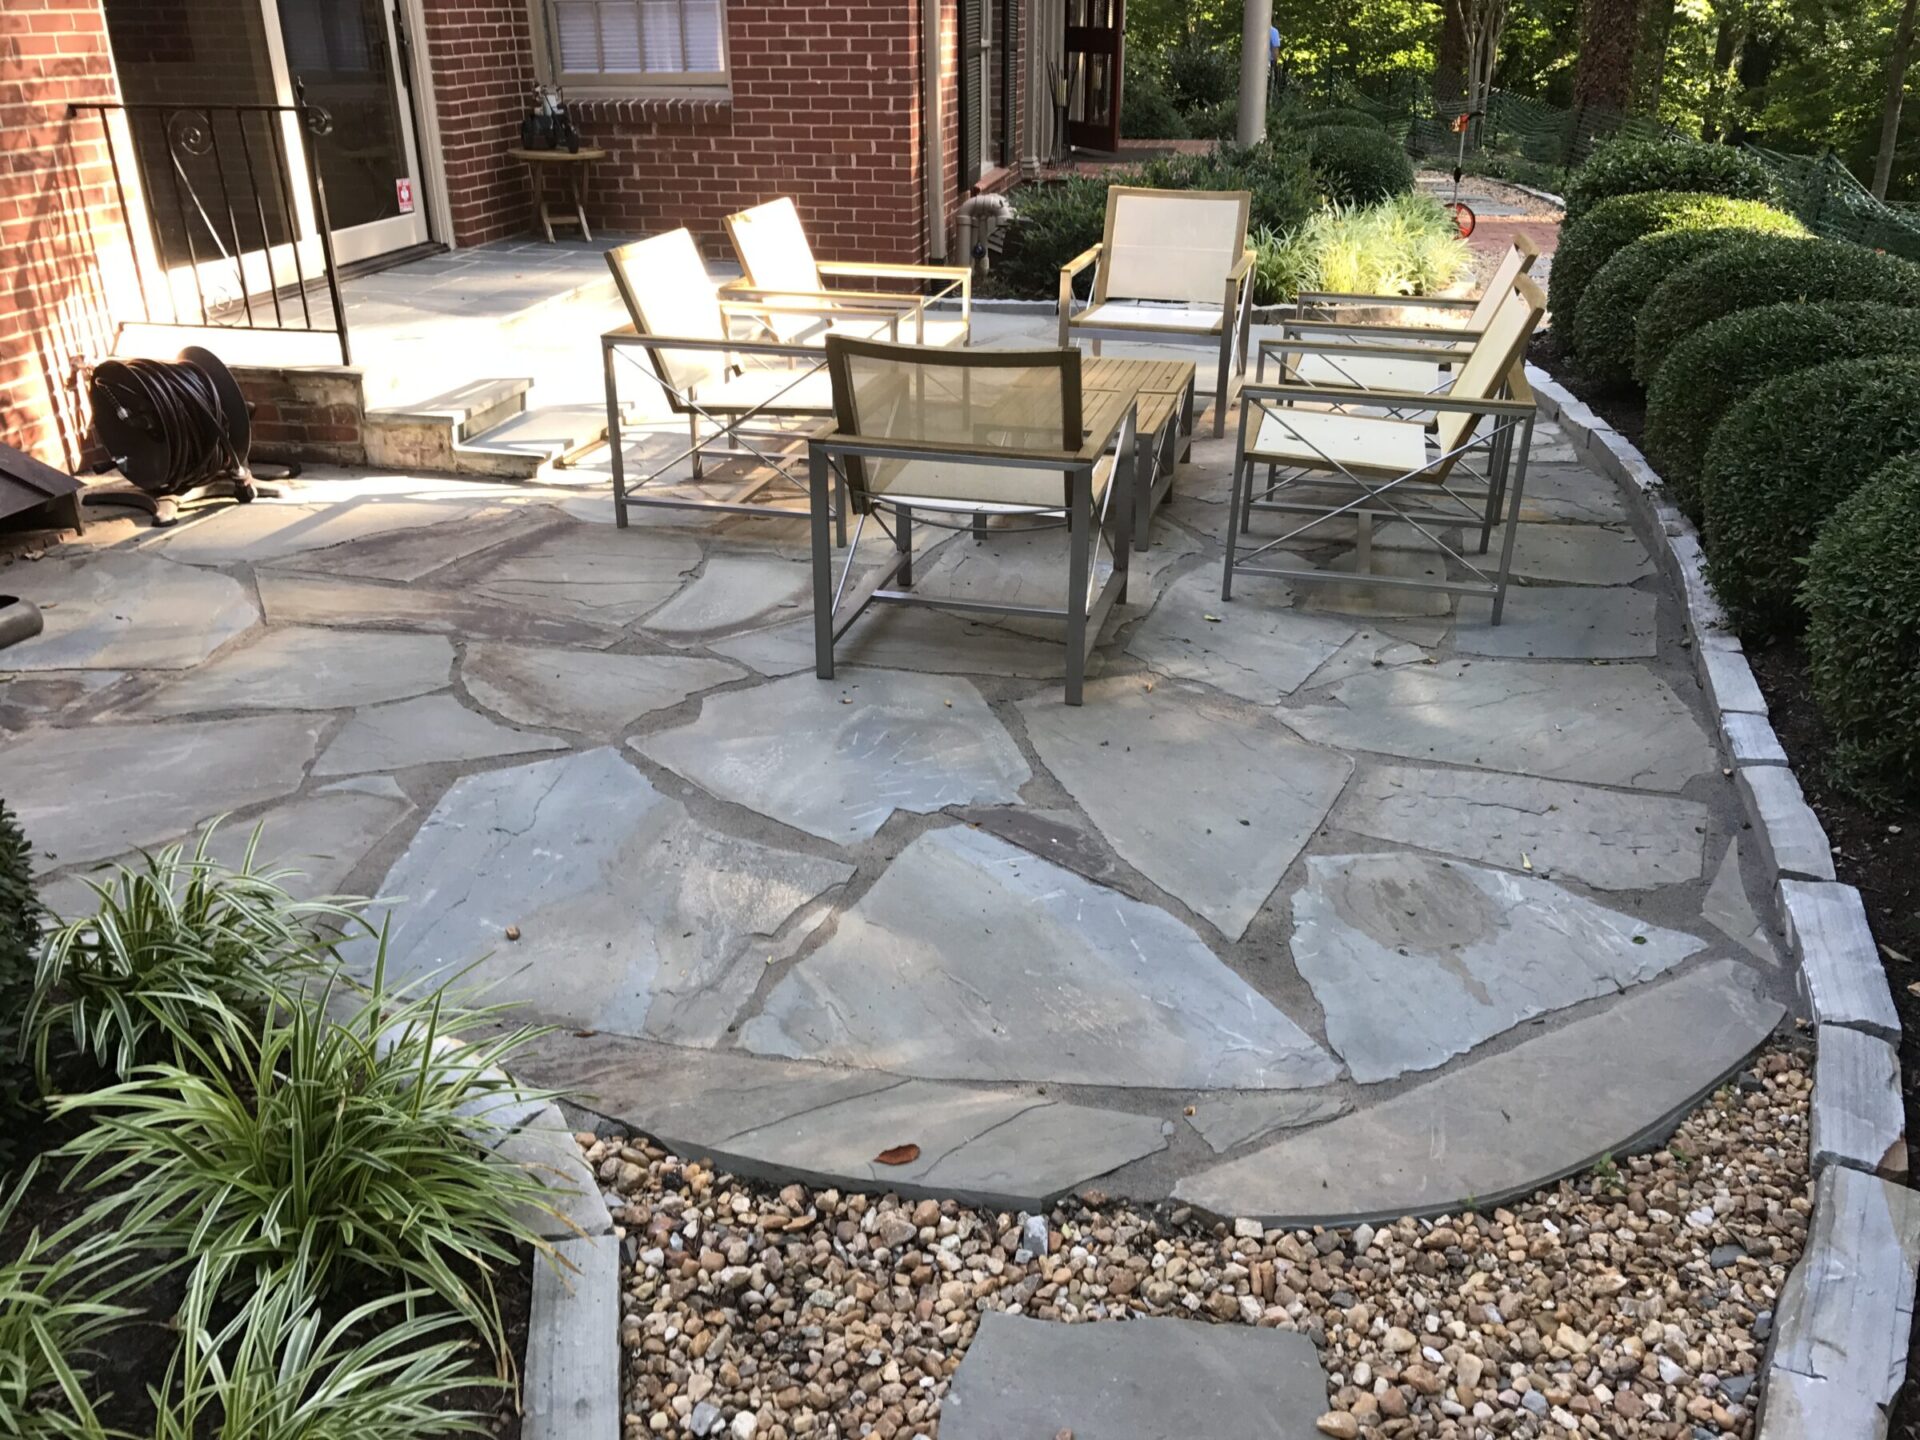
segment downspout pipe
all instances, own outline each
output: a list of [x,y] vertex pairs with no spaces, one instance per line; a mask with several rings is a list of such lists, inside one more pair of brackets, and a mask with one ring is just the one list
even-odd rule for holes
[[938,262],[947,258],[944,158],[944,113],[940,71],[940,34],[941,0],[921,0],[922,20],[924,174],[926,181],[927,247],[928,259]]

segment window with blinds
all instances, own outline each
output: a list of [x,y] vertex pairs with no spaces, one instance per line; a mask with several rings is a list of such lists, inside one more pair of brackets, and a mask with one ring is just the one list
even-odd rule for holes
[[725,78],[724,0],[544,0],[557,77],[564,84],[628,84],[638,82],[720,81]]

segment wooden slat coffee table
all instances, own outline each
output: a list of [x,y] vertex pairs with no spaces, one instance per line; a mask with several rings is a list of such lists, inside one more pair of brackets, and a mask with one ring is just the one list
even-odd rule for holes
[[1136,476],[1134,528],[1134,548],[1139,552],[1148,549],[1148,529],[1152,513],[1171,489],[1176,465],[1187,460],[1190,453],[1194,423],[1196,365],[1192,362],[1098,357],[1083,360],[1081,382],[1084,393],[1131,393],[1137,398]]

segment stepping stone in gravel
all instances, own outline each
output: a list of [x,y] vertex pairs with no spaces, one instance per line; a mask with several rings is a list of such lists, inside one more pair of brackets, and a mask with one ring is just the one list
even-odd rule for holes
[[1293,900],[1292,958],[1324,1010],[1329,1042],[1360,1084],[1375,1083],[1439,1065],[1526,1019],[1643,983],[1706,947],[1702,941],[1600,906],[1548,882],[1461,863],[1403,854],[1309,857],[1307,882]]
[[757,621],[764,623],[810,605],[812,577],[811,565],[766,555],[721,553],[710,556],[702,573],[668,601],[645,617],[645,630],[673,637],[734,630]]
[[1217,1154],[1276,1131],[1301,1128],[1339,1117],[1352,1111],[1352,1102],[1344,1096],[1330,1093],[1274,1092],[1239,1093],[1215,1091],[1194,1096],[1186,1120]]
[[643,715],[681,703],[691,694],[743,678],[747,672],[727,662],[688,656],[616,655],[557,648],[475,642],[469,645],[461,670],[463,683],[474,700],[511,722],[605,736],[620,732]]
[[449,526],[494,506],[471,499],[418,500],[379,496],[364,496],[321,504],[263,501],[231,507],[145,542],[177,561],[216,566],[242,562],[265,563],[392,531]]
[[510,602],[524,602],[597,624],[624,627],[652,610],[675,593],[700,563],[702,550],[692,538],[636,530],[610,530],[588,525],[574,525],[542,536],[525,548],[492,551],[436,575],[436,584],[470,584],[484,595]]
[[421,585],[403,586],[262,569],[256,577],[267,619],[274,623],[404,630],[498,640],[540,642],[603,650],[621,638],[617,629],[587,624],[536,606],[496,602],[461,591],[434,589]]
[[1632,788],[1674,791],[1719,765],[1714,747],[1689,710],[1668,685],[1644,667],[1633,665],[1596,666],[1481,660],[1373,671],[1339,683],[1330,693],[1338,703],[1289,708],[1282,718],[1306,738],[1325,744],[1482,768]]
[[1736,836],[1730,843],[1704,899],[1702,914],[1709,923],[1761,960],[1776,961],[1778,956],[1769,928],[1760,920],[1748,899],[1740,867],[1740,841]]
[[1334,815],[1332,826],[1375,838],[1518,870],[1530,869],[1543,877],[1564,876],[1601,889],[1635,890],[1700,879],[1707,807],[1692,801],[1603,790],[1575,784],[1484,772],[1378,765],[1365,768],[1346,792]]
[[941,1440],[1047,1440],[1067,1432],[1076,1440],[1155,1440],[1202,1433],[1241,1440],[1309,1440],[1328,1401],[1327,1380],[1312,1340],[1302,1333],[1154,1317],[1115,1323],[1066,1324],[988,1310],[940,1408]]
[[1522,525],[1518,527],[1511,573],[1521,579],[1575,585],[1623,586],[1654,572],[1653,563],[1631,529],[1584,525]]
[[883,1069],[916,1077],[990,1081],[1047,1081],[1133,1087],[1287,1089],[1329,1084],[1339,1069],[1292,1021],[1215,957],[1191,930],[1163,911],[1102,888],[982,832],[953,827],[928,832],[908,846],[867,893],[841,915],[834,935],[779,981],[741,1035],[744,1048],[763,1054]]
[[73,561],[56,556],[13,568],[9,585],[39,605],[45,619],[42,634],[5,650],[4,670],[189,669],[256,623],[260,616],[245,587],[231,577],[140,553],[95,553]]
[[1273,705],[1300,686],[1360,629],[1351,621],[1303,614],[1286,606],[1287,592],[1274,582],[1249,579],[1234,602],[1221,602],[1218,567],[1207,563],[1177,579],[1132,636],[1126,648],[1157,674],[1204,683],[1256,704]]
[[[836,665],[954,675],[971,674],[1030,679],[1051,679],[1065,675],[1065,648],[1060,642],[1027,636],[1007,627],[958,614],[919,607],[877,606],[862,617],[835,645]],[[706,647],[771,677],[813,671],[817,660],[811,616],[766,629],[710,642]],[[1088,657],[1088,675],[1099,674],[1105,659],[1098,649]]]
[[1629,1155],[1667,1135],[1684,1115],[1764,1042],[1785,1013],[1782,1005],[1754,994],[1755,971],[1740,962],[1720,961],[1627,995],[1558,1028],[1314,1129],[1283,1136],[1266,1147],[1178,1182],[1173,1196],[1217,1216],[1251,1216],[1272,1225],[1349,1223],[1453,1212],[1470,1203],[1481,1211],[1594,1164],[1602,1154]]
[[1472,596],[1461,599],[1454,635],[1455,648],[1459,653],[1495,657],[1553,659],[1618,659],[1654,656],[1656,648],[1658,600],[1653,593],[1627,588],[1565,587],[1509,587],[1501,625],[1490,625],[1491,601]]
[[412,698],[450,685],[454,649],[446,637],[430,635],[333,631],[319,628],[289,627],[271,630],[251,644],[229,652],[166,687],[139,708],[139,713],[165,716],[233,710],[266,709],[331,710]]
[[533,1013],[562,1024],[704,1044],[719,1040],[765,970],[769,942],[802,907],[852,874],[850,866],[729,837],[701,826],[612,749],[605,748],[466,777],[453,784],[383,883],[380,893],[395,900],[388,964],[396,978],[414,979],[479,963],[466,978],[496,1001],[521,1002]]
[[373,707],[357,712],[333,740],[314,767],[316,777],[397,770],[423,764],[480,760],[515,754],[567,748],[565,742],[554,737],[505,727],[464,707],[450,695],[435,695]]
[[1090,687],[1084,707],[1064,707],[1050,694],[1020,702],[1029,738],[1044,763],[1123,858],[1231,938],[1239,938],[1321,822],[1354,769],[1348,756],[1301,742],[1278,725],[1247,724],[1182,685],[1145,690],[1136,678],[1099,682]]
[[871,838],[896,809],[925,814],[952,805],[1013,802],[1032,774],[1019,751],[972,684],[964,681],[866,670],[827,683],[802,674],[756,688],[707,697],[697,720],[632,742],[636,750],[720,798],[742,805],[794,828],[843,844]]
[[317,747],[323,716],[268,715],[207,722],[113,724],[43,732],[11,740],[0,748],[0,791],[18,816],[33,847],[36,871],[115,856],[193,831],[207,818],[289,794],[300,786]]

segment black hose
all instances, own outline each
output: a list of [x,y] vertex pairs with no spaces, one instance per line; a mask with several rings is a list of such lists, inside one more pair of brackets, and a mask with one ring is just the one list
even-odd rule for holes
[[[232,444],[218,391],[205,371],[191,362],[168,362],[136,358],[104,361],[95,369],[89,389],[98,433],[129,481],[152,494],[176,494],[216,480],[245,479],[244,463]],[[128,444],[134,433],[147,437],[147,445]]]

